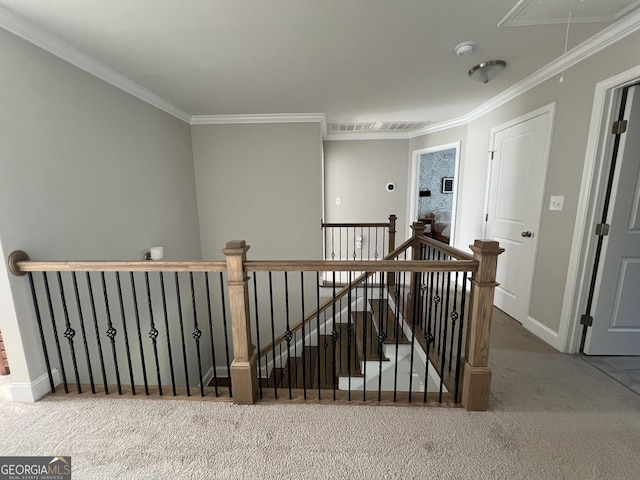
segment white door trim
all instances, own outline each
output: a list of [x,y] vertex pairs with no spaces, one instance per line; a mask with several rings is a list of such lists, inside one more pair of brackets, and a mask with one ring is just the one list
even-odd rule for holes
[[458,188],[460,182],[459,175],[461,141],[420,149],[412,151],[411,170],[408,192],[409,191],[407,233],[406,239],[412,236],[411,226],[413,222],[417,220],[417,206],[420,160],[420,156],[426,153],[430,153],[445,150],[452,149],[456,150],[454,173],[454,186],[451,221],[450,232],[451,232],[450,241],[451,246],[455,246],[456,232],[455,223],[456,225],[457,210]]
[[640,66],[635,67],[596,84],[580,192],[570,256],[559,332],[563,345],[563,352],[576,353],[579,348],[581,311],[585,305],[588,292],[596,239],[592,231],[598,216],[599,201],[603,194],[603,166],[610,151],[606,127],[608,126],[616,100],[616,90],[640,81]]

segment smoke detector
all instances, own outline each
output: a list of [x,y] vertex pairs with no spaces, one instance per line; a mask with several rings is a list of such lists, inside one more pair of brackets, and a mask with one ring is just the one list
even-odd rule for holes
[[455,46],[454,50],[458,56],[464,56],[468,55],[473,52],[476,46],[476,43],[472,41],[464,41]]

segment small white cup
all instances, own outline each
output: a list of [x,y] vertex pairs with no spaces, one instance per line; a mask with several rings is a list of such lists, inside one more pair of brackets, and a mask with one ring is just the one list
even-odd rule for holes
[[150,255],[152,260],[162,260],[164,256],[164,247],[151,247],[150,250]]

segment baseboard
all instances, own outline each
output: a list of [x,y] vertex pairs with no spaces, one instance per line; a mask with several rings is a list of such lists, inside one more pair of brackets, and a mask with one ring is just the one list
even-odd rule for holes
[[[10,389],[13,400],[18,402],[33,403],[35,402],[51,391],[48,373],[45,373],[31,382],[11,382]],[[53,368],[51,373],[53,378],[54,384],[56,386],[61,384],[60,375],[59,371],[55,368]]]
[[563,347],[559,333],[551,329],[537,320],[529,316],[528,316],[523,323],[523,327],[550,345],[558,351],[562,351]]

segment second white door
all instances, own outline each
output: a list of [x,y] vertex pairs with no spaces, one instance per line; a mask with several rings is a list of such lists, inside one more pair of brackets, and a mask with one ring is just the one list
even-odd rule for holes
[[550,146],[553,106],[549,106],[528,115],[492,129],[492,156],[488,187],[485,237],[498,241],[505,251],[498,260],[497,280],[500,284],[495,291],[495,305],[517,320],[522,323],[528,316],[545,182]]

